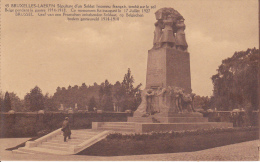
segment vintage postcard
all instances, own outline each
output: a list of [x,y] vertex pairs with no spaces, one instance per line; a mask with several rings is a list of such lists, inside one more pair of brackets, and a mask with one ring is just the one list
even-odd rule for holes
[[258,84],[259,66],[259,5],[257,0],[159,0],[117,0],[0,0],[0,59],[0,106],[1,110],[0,131],[0,161],[13,161],[133,161],[217,161],[221,160],[236,161],[245,160],[250,161],[259,160],[259,94]]

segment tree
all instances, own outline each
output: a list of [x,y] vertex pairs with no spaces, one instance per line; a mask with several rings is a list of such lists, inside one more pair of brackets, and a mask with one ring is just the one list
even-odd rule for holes
[[94,109],[92,108],[96,107],[96,102],[94,96],[92,96],[89,101],[88,110],[89,111],[94,111]]
[[112,92],[111,93],[112,86],[107,79],[106,81],[105,79],[105,83],[101,86],[99,91],[99,95],[101,99],[100,104],[101,109],[105,111],[114,111],[113,105],[113,101]]
[[36,111],[43,110],[44,108],[44,99],[41,89],[37,86],[34,87],[36,88],[33,88],[30,92],[27,97],[29,98],[30,110],[32,111]]
[[209,98],[208,96],[204,97],[206,96],[202,96],[196,95],[194,98],[194,107],[197,109],[202,109],[206,111],[208,109],[212,108],[212,106],[215,106],[211,104],[212,97]]
[[102,103],[101,105],[102,101],[104,94],[104,90],[102,85],[99,89],[99,107],[102,107]]
[[56,92],[60,92],[61,90],[61,88],[59,87],[57,87]]
[[11,92],[10,94],[9,92],[10,101],[11,99],[12,110],[17,111],[15,112],[19,112],[23,111],[23,104],[20,98],[13,92]]
[[214,93],[213,95],[214,99],[214,103],[218,109],[223,110],[230,110],[240,108],[244,108],[249,111],[257,110],[258,106],[257,94],[258,92],[257,85],[258,87],[258,80],[257,76],[258,72],[259,50],[255,48],[251,49],[247,49],[246,51],[235,52],[233,56],[222,61],[222,63],[217,70],[219,72],[212,76],[212,80],[214,87]]
[[48,93],[46,93],[44,97],[44,110],[47,111],[57,111],[58,109],[54,102],[53,98],[51,95],[50,97]]
[[7,112],[11,110],[12,108],[11,104],[11,100],[8,92],[6,92],[5,95],[2,109],[2,112]]
[[1,113],[3,109],[3,104],[4,102],[3,97],[1,91],[0,93],[0,109]]
[[30,112],[30,93],[27,93],[24,98],[23,103],[24,106],[22,111],[28,112],[29,110]]
[[87,85],[84,83],[83,82],[80,88],[83,89],[87,89]]
[[131,75],[131,71],[128,67],[128,70],[124,77],[124,78],[121,84],[118,84],[117,82],[117,88],[115,89],[115,93],[114,95],[116,99],[121,110],[121,111],[130,110],[135,111],[140,104],[141,102],[141,93],[140,88],[142,84],[140,84],[135,87],[134,88],[133,82],[134,84],[134,78],[132,74]]

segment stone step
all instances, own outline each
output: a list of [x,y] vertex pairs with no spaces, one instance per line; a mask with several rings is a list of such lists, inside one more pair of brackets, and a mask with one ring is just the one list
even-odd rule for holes
[[128,126],[118,125],[114,125],[106,124],[101,126],[102,127],[107,127],[120,128],[133,129],[136,127],[132,126]]
[[79,131],[81,132],[77,131],[70,131],[73,133],[79,135],[94,135],[102,132],[99,131]]
[[145,118],[139,117],[141,118],[137,117],[129,117],[127,121],[128,122],[132,122],[145,123],[153,123],[153,120],[150,118]]
[[133,125],[122,125],[114,124],[106,123],[104,124],[100,127],[105,127],[109,126],[110,127],[114,127],[127,128],[135,128],[135,126]]
[[69,145],[67,146],[60,146],[56,145],[55,147],[55,145],[51,145],[44,143],[43,144],[38,146],[39,148],[43,148],[55,150],[68,151],[69,151]]
[[208,122],[208,118],[204,117],[152,117],[154,118],[150,117],[128,117],[128,122],[146,123],[187,123],[204,122]]
[[12,150],[12,153],[19,154],[34,154],[36,153],[23,151],[16,149],[18,150]]
[[135,123],[127,122],[104,122],[103,125],[114,125],[127,126],[127,127],[130,126],[135,126]]
[[197,123],[204,122],[208,122],[208,118],[206,117],[167,117],[169,118],[161,117],[157,117],[159,118],[155,118],[159,121],[161,122],[159,123]]
[[[73,145],[77,145],[83,142],[81,141],[75,141],[67,140],[66,144],[67,143]],[[52,140],[47,142],[55,144],[63,143],[66,143],[62,140]]]
[[[64,142],[64,138],[56,138],[54,139],[53,139],[49,141],[46,142],[48,142],[52,141],[53,142]],[[80,142],[86,140],[84,139],[72,139],[74,138],[69,139],[67,138],[68,141],[73,142]]]
[[61,143],[63,142],[56,143],[49,141],[51,142],[45,142],[41,143],[44,145],[57,146],[65,147],[70,146],[77,145],[80,143],[70,143],[68,142],[70,141],[66,142]]
[[85,140],[76,140],[78,141],[73,140],[75,141],[69,140],[67,138],[66,142],[63,141],[65,140],[57,140],[49,141],[47,142],[55,143],[67,143],[75,145],[77,145],[83,142]]
[[[95,134],[91,135],[83,135],[71,134],[71,138],[72,137],[76,139],[79,139],[88,137],[92,137],[98,134],[93,135]],[[65,137],[63,135],[59,135],[54,138],[58,138]]]
[[22,147],[17,150],[12,151],[15,153],[22,153],[33,154],[38,153],[49,154],[64,155],[68,155],[75,154],[103,139],[111,132],[109,131],[96,130],[88,131],[84,130],[80,131],[71,131],[75,134],[73,136],[72,134],[72,139],[69,139],[65,142],[63,141],[64,139],[63,135],[60,133],[61,129],[57,129],[57,130],[44,136],[39,140],[27,142],[26,147]]
[[43,154],[51,154],[66,155],[71,154],[71,153],[67,151],[55,150],[43,148],[37,147],[29,148],[21,147],[23,148],[19,148],[18,151],[23,152],[29,154],[40,154],[38,153]]
[[[73,139],[83,139],[90,138],[96,135],[98,134],[92,135],[79,136],[75,134],[72,134],[71,137]],[[65,137],[62,135],[58,136],[57,136],[52,139],[62,139]]]
[[105,126],[103,127],[98,127],[99,130],[107,130],[122,131],[132,132],[136,129],[131,128],[121,127]]

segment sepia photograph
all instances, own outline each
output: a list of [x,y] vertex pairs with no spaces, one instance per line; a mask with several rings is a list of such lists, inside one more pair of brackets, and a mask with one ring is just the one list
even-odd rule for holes
[[98,0],[0,0],[1,5],[0,10],[0,161],[256,161],[260,160],[259,125],[259,79],[259,1],[253,0]]

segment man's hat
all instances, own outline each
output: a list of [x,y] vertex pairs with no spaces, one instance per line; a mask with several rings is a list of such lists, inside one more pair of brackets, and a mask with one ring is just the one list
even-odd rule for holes
[[68,120],[70,118],[66,117],[65,116],[65,120]]

